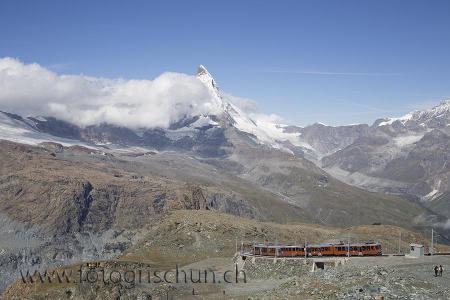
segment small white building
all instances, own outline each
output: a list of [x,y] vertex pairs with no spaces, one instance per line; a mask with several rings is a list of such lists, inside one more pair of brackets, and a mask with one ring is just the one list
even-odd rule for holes
[[409,256],[417,258],[425,256],[424,255],[424,246],[421,244],[416,244],[412,243],[411,245],[410,243],[410,251]]

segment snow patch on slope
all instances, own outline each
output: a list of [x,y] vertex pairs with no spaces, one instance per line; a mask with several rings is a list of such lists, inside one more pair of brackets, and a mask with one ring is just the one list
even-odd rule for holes
[[6,140],[19,143],[33,145],[37,145],[43,142],[53,142],[61,144],[65,146],[81,145],[88,148],[95,149],[96,148],[76,140],[61,138],[48,134],[39,132],[31,127],[29,122],[24,122],[11,118],[6,114],[0,111],[0,139]]
[[400,136],[393,139],[394,142],[397,146],[402,147],[412,144],[420,140],[425,135],[421,134],[423,135],[414,135]]
[[379,126],[392,125],[395,121],[399,121],[403,123],[407,121],[412,119],[413,118],[413,114],[411,113],[409,113],[401,117],[397,118],[387,118],[387,121],[380,122],[378,125]]

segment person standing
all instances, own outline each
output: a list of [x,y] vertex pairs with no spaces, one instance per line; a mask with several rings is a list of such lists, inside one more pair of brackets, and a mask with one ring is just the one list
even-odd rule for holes
[[436,264],[434,268],[435,276],[436,278],[438,276],[439,268]]
[[443,266],[441,265],[439,265],[439,276],[443,277],[442,276],[443,270]]

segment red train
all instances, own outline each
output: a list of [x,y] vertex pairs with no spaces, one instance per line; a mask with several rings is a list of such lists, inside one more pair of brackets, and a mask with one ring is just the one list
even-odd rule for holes
[[[354,243],[346,244],[342,242],[341,243],[317,244],[306,244],[306,256],[360,256],[378,256],[382,255],[382,247],[380,243],[369,242],[363,243]],[[255,244],[253,247],[252,254],[254,255],[280,257],[305,257],[305,245],[286,245],[264,244]]]

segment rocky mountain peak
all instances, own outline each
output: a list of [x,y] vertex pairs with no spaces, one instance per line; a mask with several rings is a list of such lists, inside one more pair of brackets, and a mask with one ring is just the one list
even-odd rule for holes
[[437,114],[442,113],[450,112],[450,98],[449,98],[441,101],[440,104],[432,108],[431,110]]
[[197,69],[197,75],[208,74],[209,74],[208,70],[202,65],[199,65]]
[[396,125],[395,124],[403,126],[412,127],[418,125],[424,127],[428,127],[432,128],[441,127],[445,126],[450,123],[450,98],[442,101],[437,105],[431,108],[420,110],[416,110],[398,118],[386,118],[375,121],[374,126]]
[[209,87],[210,87],[215,90],[218,90],[218,87],[216,82],[214,78],[213,77],[203,65],[199,65],[197,69],[197,71],[196,76],[204,83]]

